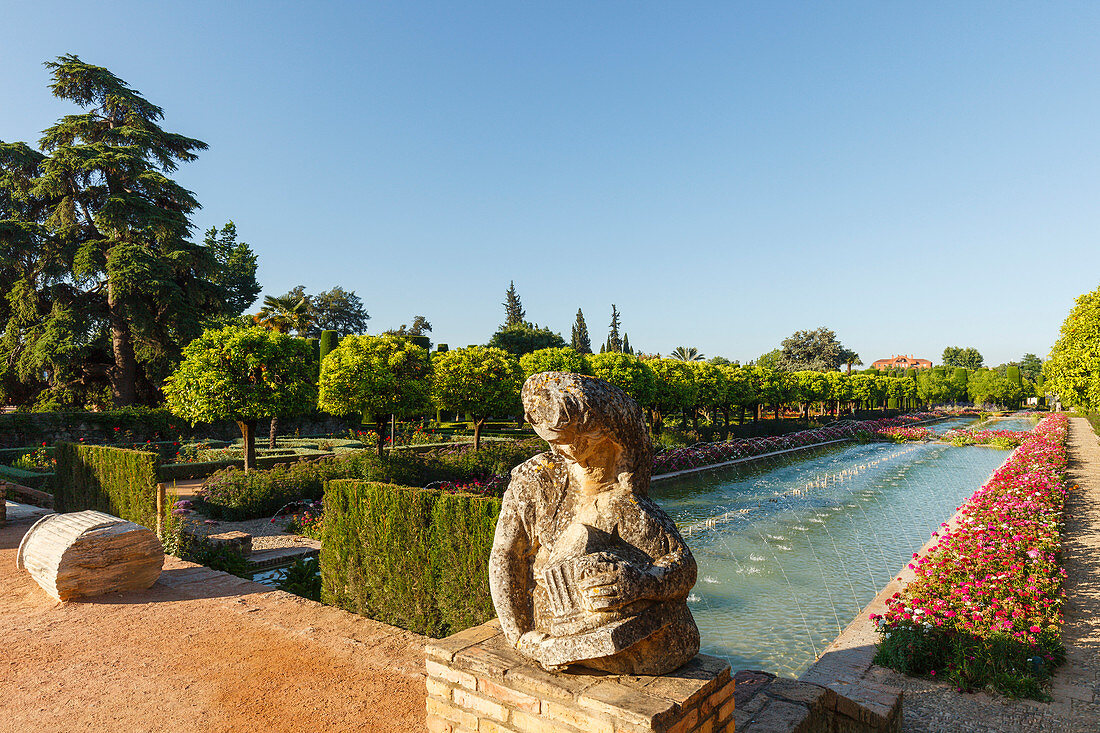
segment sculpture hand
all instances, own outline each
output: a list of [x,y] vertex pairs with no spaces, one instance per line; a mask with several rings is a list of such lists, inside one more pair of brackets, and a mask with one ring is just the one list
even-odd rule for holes
[[613,570],[591,573],[578,582],[582,602],[589,611],[604,611],[616,609],[646,597],[649,590],[648,575],[633,565],[620,565]]

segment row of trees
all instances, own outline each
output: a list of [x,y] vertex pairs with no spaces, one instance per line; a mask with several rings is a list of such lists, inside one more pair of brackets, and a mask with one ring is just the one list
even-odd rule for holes
[[814,410],[839,416],[844,409],[902,407],[964,399],[1005,402],[1018,401],[1027,387],[1017,371],[1012,380],[990,370],[938,369],[899,377],[879,374],[781,370],[637,356],[619,352],[582,354],[569,347],[544,348],[517,357],[500,348],[478,346],[431,353],[412,339],[396,335],[347,336],[318,363],[308,341],[261,328],[230,327],[205,333],[185,348],[182,366],[168,379],[164,390],[172,412],[192,421],[237,420],[246,444],[246,466],[252,466],[256,420],[320,409],[339,415],[358,414],[377,424],[381,453],[383,428],[392,416],[401,419],[423,416],[434,408],[471,415],[476,447],[480,447],[482,427],[490,417],[515,417],[521,413],[519,394],[524,378],[543,371],[563,371],[593,375],[620,387],[648,411],[654,434],[659,434],[668,416],[677,414],[696,425],[699,418],[728,428],[732,411],[738,410],[742,424],[749,412],[758,421],[766,407],[776,415],[792,404],[808,419]]

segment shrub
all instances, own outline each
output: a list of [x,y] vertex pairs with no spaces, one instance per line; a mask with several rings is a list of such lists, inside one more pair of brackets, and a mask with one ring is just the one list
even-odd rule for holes
[[329,482],[325,488],[323,541],[320,559],[323,602],[436,638],[485,622],[495,615],[488,585],[488,564],[500,499],[453,494],[366,481],[338,480]]
[[94,509],[155,529],[156,525],[156,486],[158,479],[158,456],[154,453],[118,448],[67,443],[56,444],[55,506],[60,513]]
[[393,451],[382,457],[371,451],[343,452],[334,457],[246,473],[232,468],[218,472],[208,479],[202,491],[202,511],[216,519],[239,521],[272,515],[288,503],[298,500],[321,500],[325,482],[336,479],[355,479],[412,486],[422,486],[439,482],[492,484],[495,492],[503,492],[503,482],[497,479],[520,463],[546,448],[538,439],[520,442],[488,442],[479,452],[469,445],[436,449],[422,454],[406,451]]

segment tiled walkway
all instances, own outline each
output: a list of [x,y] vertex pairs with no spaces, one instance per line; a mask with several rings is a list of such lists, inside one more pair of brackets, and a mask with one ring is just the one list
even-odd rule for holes
[[1014,733],[1018,732],[1095,733],[1100,730],[1100,446],[1088,422],[1081,418],[1071,418],[1069,436],[1070,461],[1068,477],[1071,486],[1077,485],[1068,498],[1064,561],[1068,573],[1064,636],[1067,649],[1067,662],[1054,677],[1051,692],[1055,700],[1050,704],[1031,701],[1012,701],[985,693],[961,694],[947,686],[895,675],[892,683],[904,687],[904,733]]

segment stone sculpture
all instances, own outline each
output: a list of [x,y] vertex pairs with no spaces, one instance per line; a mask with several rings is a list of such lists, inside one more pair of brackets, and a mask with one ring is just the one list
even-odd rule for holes
[[552,448],[515,468],[504,496],[490,559],[490,589],[504,635],[519,652],[549,670],[561,670],[571,664],[619,674],[665,675],[693,658],[699,650],[699,632],[685,602],[696,580],[697,564],[672,521],[648,496],[653,451],[639,406],[617,387],[596,378],[561,372],[545,372],[529,377],[521,391],[526,419]]

